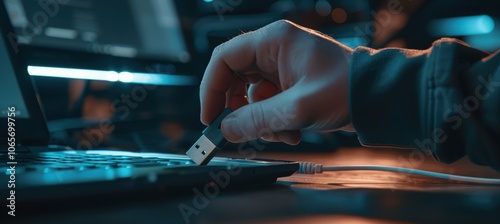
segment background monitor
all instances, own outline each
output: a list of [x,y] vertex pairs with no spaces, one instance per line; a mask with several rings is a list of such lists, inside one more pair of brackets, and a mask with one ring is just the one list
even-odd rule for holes
[[[173,0],[56,0],[40,1],[18,0],[2,0],[7,10],[9,18],[17,36],[19,45],[26,48],[29,64],[49,65],[55,62],[55,66],[76,67],[102,67],[106,64],[114,64],[125,69],[127,64],[134,64],[139,59],[162,62],[185,63],[190,61],[191,56],[187,49],[180,24],[176,8]],[[96,63],[96,56],[104,63]],[[130,70],[139,70],[131,66]],[[72,59],[66,61],[66,57]]]

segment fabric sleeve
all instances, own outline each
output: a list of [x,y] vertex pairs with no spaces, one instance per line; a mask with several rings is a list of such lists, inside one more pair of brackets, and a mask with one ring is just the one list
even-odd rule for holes
[[351,59],[350,88],[349,93],[351,120],[362,144],[366,146],[387,146],[403,148],[415,148],[430,152],[438,160],[445,163],[451,163],[467,155],[471,161],[480,165],[487,165],[500,171],[500,51],[490,54],[474,49],[459,40],[446,38],[436,41],[428,50],[414,50],[391,48],[377,50],[364,47],[356,48]]

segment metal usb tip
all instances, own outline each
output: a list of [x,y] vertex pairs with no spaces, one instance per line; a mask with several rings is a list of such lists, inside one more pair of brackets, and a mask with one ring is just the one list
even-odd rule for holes
[[233,111],[229,108],[225,108],[217,117],[202,133],[202,135],[195,143],[186,153],[196,164],[201,165],[199,166],[208,164],[213,157],[214,157],[218,150],[224,148],[228,142],[224,137],[221,131],[221,126],[222,120]]
[[218,149],[217,146],[204,135],[202,135],[191,147],[186,153],[195,163],[201,166],[202,165],[206,165],[215,155]]

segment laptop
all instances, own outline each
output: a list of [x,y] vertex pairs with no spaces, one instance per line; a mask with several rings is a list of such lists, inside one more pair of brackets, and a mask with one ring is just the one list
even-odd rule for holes
[[95,196],[119,193],[164,191],[172,189],[189,189],[206,186],[220,189],[230,186],[244,186],[274,183],[278,177],[288,176],[296,172],[299,166],[296,162],[263,160],[252,160],[215,157],[207,166],[198,166],[186,155],[158,153],[142,153],[99,149],[84,151],[74,150],[66,146],[50,145],[50,134],[38,102],[35,90],[15,40],[15,36],[7,16],[4,6],[0,4],[0,126],[0,169],[3,174],[0,177],[0,195],[2,199],[2,208],[7,202],[7,209],[15,210],[16,203],[52,201],[56,199],[67,200],[77,197]]

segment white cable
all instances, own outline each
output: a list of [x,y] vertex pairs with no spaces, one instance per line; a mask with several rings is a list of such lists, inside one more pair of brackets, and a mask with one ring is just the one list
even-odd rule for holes
[[309,162],[299,162],[299,169],[296,173],[309,174],[321,173],[325,171],[337,171],[360,170],[369,170],[384,171],[404,173],[419,175],[424,176],[449,180],[460,181],[464,182],[485,184],[496,185],[500,185],[500,179],[492,178],[485,178],[466,176],[456,175],[444,173],[422,170],[408,168],[389,166],[365,165],[339,166],[324,166],[321,164],[317,164]]

